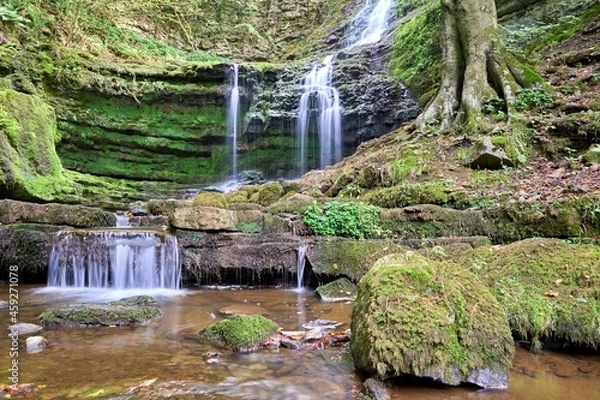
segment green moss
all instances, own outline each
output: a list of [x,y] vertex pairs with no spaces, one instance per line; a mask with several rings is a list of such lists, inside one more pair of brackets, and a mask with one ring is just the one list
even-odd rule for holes
[[598,312],[600,308],[600,300],[597,289],[600,285],[600,271],[597,267],[600,256],[600,247],[595,245],[576,245],[553,239],[529,239],[491,250],[480,250],[477,257],[471,257],[472,262],[478,258],[485,263],[478,275],[488,283],[507,312],[512,330],[521,338],[556,340],[598,348],[600,344],[600,320]]
[[360,282],[358,296],[353,306],[352,321],[351,353],[358,368],[374,374],[383,379],[404,374],[432,377],[443,382],[456,385],[465,380],[472,371],[484,368],[507,374],[515,350],[506,315],[492,294],[475,275],[456,264],[433,261],[410,251],[381,258]]
[[314,273],[319,276],[329,277],[334,276],[343,276],[347,277],[354,282],[358,282],[363,275],[370,269],[376,260],[386,255],[405,250],[402,246],[397,245],[390,240],[355,240],[338,238],[316,239],[308,256]]
[[392,52],[392,57],[390,61],[390,69],[391,75],[407,83],[415,92],[420,94],[420,100],[423,104],[433,97],[438,84],[436,77],[440,76],[441,66],[441,51],[439,47],[439,33],[441,29],[441,11],[439,2],[430,1],[424,10],[416,16],[400,25],[396,32],[396,38]]
[[235,316],[212,324],[200,331],[201,335],[230,347],[235,351],[241,351],[245,352],[257,349],[265,339],[266,339],[278,329],[278,325],[274,322],[260,315],[253,315],[249,316]]
[[284,194],[283,188],[280,183],[276,182],[270,182],[262,185],[259,185],[257,189],[250,197],[250,201],[264,206],[267,206],[275,202],[281,198]]
[[421,183],[404,183],[393,187],[377,189],[371,191],[362,196],[362,200],[369,203],[380,207],[389,208],[395,208],[418,204],[431,204],[442,205],[447,204],[450,200],[450,193],[449,182],[443,181],[429,181]]
[[214,192],[202,192],[197,195],[192,201],[192,206],[206,206],[211,207],[224,208],[224,209],[228,208],[228,201],[226,197],[222,193]]

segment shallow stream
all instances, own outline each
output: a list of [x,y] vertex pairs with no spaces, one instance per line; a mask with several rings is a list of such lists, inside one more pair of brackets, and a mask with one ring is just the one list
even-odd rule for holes
[[[18,355],[20,383],[33,383],[39,387],[36,398],[43,399],[97,398],[142,399],[170,398],[295,400],[326,399],[353,399],[361,380],[354,371],[346,348],[310,349],[292,350],[284,348],[249,354],[229,353],[199,339],[197,331],[220,317],[219,309],[231,306],[262,314],[275,321],[286,330],[297,330],[301,324],[320,318],[343,322],[342,330],[348,328],[352,305],[348,303],[325,303],[318,300],[313,291],[298,291],[278,289],[257,290],[228,288],[204,290],[191,289],[179,292],[163,291],[156,295],[164,315],[159,321],[148,326],[133,328],[99,328],[46,330],[41,334],[49,340],[49,347],[37,354],[27,354],[22,347]],[[530,400],[600,399],[600,356],[546,352],[536,355],[518,349],[513,365],[509,390],[500,392],[484,392],[472,387],[446,388],[408,384],[393,386],[392,399],[431,400],[435,399]],[[19,286],[19,322],[36,322],[39,314],[51,306],[68,302],[113,300],[135,294],[130,291],[82,290],[77,291],[53,290],[32,286]],[[8,384],[9,353],[10,343],[6,336],[0,339],[2,354],[0,366],[6,375],[2,383]],[[8,308],[0,308],[0,321],[4,327],[9,325]],[[2,285],[0,300],[8,300],[8,288]],[[221,352],[218,358],[208,358],[203,355],[209,352]]]

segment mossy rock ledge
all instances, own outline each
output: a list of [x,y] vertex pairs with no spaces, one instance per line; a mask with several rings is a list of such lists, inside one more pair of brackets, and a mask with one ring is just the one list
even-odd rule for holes
[[206,327],[199,332],[200,335],[216,342],[226,347],[230,347],[233,351],[246,352],[250,352],[258,350],[263,345],[264,341],[276,332],[279,326],[276,323],[260,315],[238,315],[214,323]]
[[112,326],[122,326],[143,325],[163,315],[151,296],[141,295],[121,299],[117,301],[100,303],[83,303],[69,304],[53,308],[45,312],[40,315],[40,321],[43,326],[56,327]]
[[463,382],[474,384],[487,389],[505,389],[508,385],[508,373],[514,353],[514,343],[505,313],[489,290],[475,275],[454,263],[438,262],[409,251],[401,254],[389,255],[377,261],[374,266],[360,281],[358,295],[353,307],[351,328],[352,332],[350,347],[355,366],[382,380],[409,375],[434,379],[448,385],[458,385]]

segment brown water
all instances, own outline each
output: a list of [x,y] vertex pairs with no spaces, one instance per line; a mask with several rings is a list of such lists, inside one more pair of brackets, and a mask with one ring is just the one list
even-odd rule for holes
[[[19,351],[20,383],[33,383],[39,386],[37,398],[124,398],[144,399],[157,398],[243,399],[279,400],[284,399],[352,399],[360,382],[354,370],[346,348],[330,348],[325,351],[309,349],[293,350],[282,348],[276,351],[267,350],[250,354],[229,353],[198,339],[197,331],[219,318],[218,309],[228,306],[247,307],[275,321],[285,330],[295,330],[303,323],[320,318],[343,322],[341,329],[347,329],[352,304],[320,302],[311,290],[302,293],[276,289],[254,290],[188,290],[184,296],[158,297],[164,317],[150,326],[131,328],[95,328],[60,330],[46,330],[42,333],[49,341],[49,347],[37,355]],[[600,399],[600,356],[580,355],[576,356],[546,352],[536,355],[519,350],[514,362],[509,390],[502,392],[484,392],[471,388],[436,388],[411,385],[395,386],[392,392],[392,399],[438,399],[527,400]],[[52,305],[75,301],[107,299],[107,291],[70,292],[36,292],[32,286],[19,288],[19,322],[36,322],[39,314]],[[5,373],[2,383],[8,383],[9,338],[1,338],[2,355],[0,366]],[[8,308],[0,308],[0,320],[5,327],[9,324]],[[203,353],[220,352],[217,362],[206,360]],[[8,287],[2,286],[0,299],[8,300]],[[124,293],[114,293],[113,297],[123,297]]]

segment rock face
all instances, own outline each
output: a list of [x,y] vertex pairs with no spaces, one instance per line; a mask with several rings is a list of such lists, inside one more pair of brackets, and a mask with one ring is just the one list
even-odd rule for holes
[[116,218],[114,214],[103,210],[99,208],[88,207],[75,205],[57,204],[39,204],[8,200],[0,200],[0,223],[4,224],[27,223],[33,223],[76,227],[80,228],[101,227],[111,227],[116,225]]
[[153,298],[146,295],[125,298],[118,301],[102,303],[82,303],[70,304],[53,308],[45,312],[40,315],[40,321],[44,326],[57,327],[107,326],[124,326],[145,324],[162,315]]
[[37,283],[46,282],[47,278],[48,261],[50,256],[54,234],[63,227],[35,224],[13,224],[15,225],[0,226],[0,272],[3,276],[8,277],[11,265],[17,266],[19,273],[20,282]]
[[463,268],[450,263],[438,263],[412,252],[387,256],[379,260],[360,282],[358,296],[353,306],[352,319],[351,354],[357,367],[381,379],[405,375],[432,378],[445,384],[456,385],[466,382],[490,389],[502,389],[507,387],[510,364],[514,353],[514,345],[506,314],[484,284],[474,275]]
[[213,207],[195,206],[197,207],[187,207],[177,208],[173,213],[169,221],[172,226],[183,229],[209,231],[232,231],[236,230],[236,222],[234,213],[229,210]]
[[231,347],[233,351],[250,352],[259,349],[262,342],[274,333],[278,329],[278,325],[274,322],[260,315],[253,315],[249,316],[236,316],[223,320],[217,322],[208,326],[198,333],[203,336],[226,346]]
[[302,239],[288,234],[207,233],[180,230],[176,232],[180,248],[180,260],[184,273],[197,284],[217,284],[222,283],[248,285],[271,285],[291,282],[297,268],[297,249],[302,243]]

